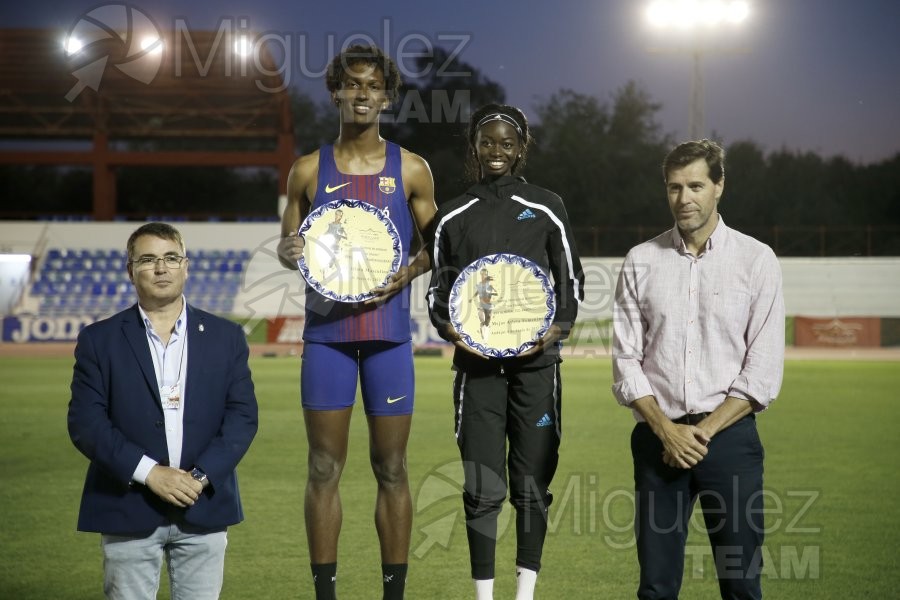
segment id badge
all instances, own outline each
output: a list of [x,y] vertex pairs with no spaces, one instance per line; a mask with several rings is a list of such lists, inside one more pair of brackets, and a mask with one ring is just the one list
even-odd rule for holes
[[162,403],[163,409],[177,410],[180,405],[180,393],[178,384],[170,386],[160,386],[160,396]]

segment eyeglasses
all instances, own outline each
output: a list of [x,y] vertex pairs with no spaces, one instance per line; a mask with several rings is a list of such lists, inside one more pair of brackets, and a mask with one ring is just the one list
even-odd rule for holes
[[177,269],[181,268],[182,262],[188,257],[177,255],[168,255],[161,257],[154,257],[146,256],[130,261],[131,263],[137,271],[142,271],[154,269],[159,261],[163,261],[164,265],[168,268],[173,269]]

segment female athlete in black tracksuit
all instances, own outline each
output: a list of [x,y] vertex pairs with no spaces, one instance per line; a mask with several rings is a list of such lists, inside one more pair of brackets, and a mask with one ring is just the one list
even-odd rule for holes
[[[435,239],[431,249],[433,273],[428,295],[430,318],[442,337],[456,344],[453,363],[456,373],[454,385],[455,427],[465,473],[464,501],[472,571],[477,599],[491,598],[498,516],[507,492],[507,467],[510,501],[516,510],[518,598],[531,598],[547,526],[547,510],[552,498],[548,488],[557,467],[561,429],[560,404],[560,340],[567,337],[577,315],[577,305],[583,297],[584,277],[563,203],[558,196],[512,175],[522,166],[529,139],[527,121],[519,109],[502,105],[488,105],[473,113],[468,132],[470,171],[481,179],[463,195],[441,205],[435,218]],[[477,259],[496,253],[513,253],[535,262],[552,279],[557,311],[551,326],[533,349],[513,358],[486,358],[465,346],[450,322],[448,301],[452,287],[460,272]]]

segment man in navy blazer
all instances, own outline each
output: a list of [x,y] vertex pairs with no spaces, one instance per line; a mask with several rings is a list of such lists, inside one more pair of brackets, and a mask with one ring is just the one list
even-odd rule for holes
[[79,531],[100,532],[104,559],[104,590],[107,597],[124,600],[156,598],[162,559],[168,559],[172,600],[217,599],[222,586],[227,526],[241,522],[243,515],[235,470],[257,432],[258,408],[248,363],[248,346],[239,325],[188,305],[182,293],[189,269],[183,240],[178,230],[164,223],[147,223],[136,230],[128,240],[128,274],[138,296],[138,305],[85,328],[78,337],[68,416],[69,434],[76,447],[90,459],[78,519]]

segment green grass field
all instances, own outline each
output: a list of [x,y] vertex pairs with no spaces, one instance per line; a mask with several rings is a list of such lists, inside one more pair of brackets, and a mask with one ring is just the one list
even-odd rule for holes
[[[767,533],[764,591],[769,598],[896,598],[897,544],[900,540],[900,488],[897,473],[900,373],[899,363],[788,361],[781,397],[758,421],[766,451]],[[70,443],[64,426],[72,359],[3,359],[0,363],[0,466],[0,509],[4,519],[0,532],[0,598],[47,600],[100,598],[102,577],[98,535],[74,531],[86,460]],[[631,461],[627,443],[633,422],[630,412],[616,405],[609,391],[611,377],[609,359],[572,359],[564,363],[563,442],[538,597],[552,599],[633,598],[638,575],[631,526]],[[306,443],[298,397],[298,358],[254,358],[252,363],[260,407],[260,433],[238,470],[247,520],[230,530],[223,599],[312,598],[302,512]],[[459,487],[460,474],[453,434],[448,360],[421,357],[417,361],[417,404],[409,453],[415,517],[407,597],[416,600],[472,597]],[[342,484],[344,519],[339,558],[338,593],[344,600],[380,598],[379,555],[373,523],[374,482],[368,467],[366,422],[361,412],[354,419],[351,449]],[[693,599],[719,598],[707,542],[699,530],[691,531],[683,597]],[[514,535],[501,520],[496,598],[514,597]],[[164,580],[159,598],[169,598]]]

